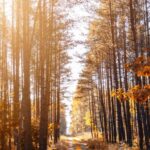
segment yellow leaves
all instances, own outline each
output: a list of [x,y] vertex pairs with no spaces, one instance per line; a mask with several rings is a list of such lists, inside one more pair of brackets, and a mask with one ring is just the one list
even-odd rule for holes
[[113,97],[117,96],[116,95],[116,91],[114,90],[112,90],[111,95]]
[[137,95],[136,92],[141,88],[139,87],[141,86],[137,85],[135,86],[129,90],[128,90],[127,94],[130,100],[136,100],[137,99]]
[[117,99],[121,100],[122,102],[123,96],[123,90],[122,89],[118,89],[117,91],[116,89],[116,95]]
[[84,121],[85,119],[85,125],[90,126],[91,126],[91,121],[92,123],[90,112],[88,110],[85,114]]
[[73,102],[72,106],[73,106],[72,114],[73,113],[77,114],[76,113],[81,109],[79,109],[81,105],[81,101],[77,100],[79,99],[74,99]]
[[116,91],[112,91],[111,95],[112,97],[116,97],[118,100],[123,101],[127,100],[128,99],[134,101],[136,101],[140,103],[145,103],[143,102],[147,101],[150,96],[150,85],[147,85],[143,87],[143,88],[138,85],[135,86],[127,91],[128,92],[124,92],[123,89],[117,89]]
[[52,135],[52,134],[54,130],[54,123],[49,123],[48,126],[48,134],[51,135]]
[[112,97],[116,97],[117,99],[121,101],[125,101],[127,99],[127,95],[126,94],[122,88],[118,88],[120,89],[114,90],[112,91],[111,94]]
[[136,105],[135,107],[135,102],[131,100],[129,101],[130,107],[130,112],[134,117],[136,113],[136,107],[135,109]]

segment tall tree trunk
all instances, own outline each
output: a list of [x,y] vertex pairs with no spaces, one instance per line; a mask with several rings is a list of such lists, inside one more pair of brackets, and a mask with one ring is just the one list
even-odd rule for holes
[[[126,127],[127,133],[127,144],[128,142],[129,146],[132,146],[132,137],[131,122],[131,116],[130,109],[129,100],[128,100],[125,102],[126,104],[127,118],[126,116],[127,120],[127,129]],[[127,64],[127,59],[126,44],[126,36],[125,27],[125,23],[122,25],[124,25],[123,28],[123,42],[124,56],[124,64]],[[128,90],[128,80],[127,71],[128,70],[124,69],[124,79],[125,89],[126,93]]]
[[30,92],[30,61],[31,51],[29,45],[29,7],[30,3],[29,0],[24,1],[24,0],[22,1],[23,15],[23,70],[24,75],[23,78],[23,115],[24,121],[23,119],[24,125],[24,149],[27,150],[32,150],[32,145],[31,128],[31,109]]
[[[111,25],[111,34],[112,38],[113,50],[112,54],[113,56],[113,63],[114,79],[115,89],[118,89],[119,85],[118,87],[118,76],[117,78],[118,74],[117,72],[116,57],[115,42],[115,38],[114,33],[115,35],[114,26],[114,16],[112,14],[112,4],[109,0],[110,17]],[[119,141],[121,141],[125,139],[125,134],[124,130],[122,117],[121,112],[122,114],[121,108],[121,104],[117,98],[117,118],[118,122],[117,120],[118,125]]]

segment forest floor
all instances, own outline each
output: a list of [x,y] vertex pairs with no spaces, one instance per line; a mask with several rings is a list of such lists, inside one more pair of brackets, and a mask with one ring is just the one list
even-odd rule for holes
[[[134,147],[130,148],[125,144],[124,143],[120,144],[107,144],[101,140],[97,141],[95,138],[95,140],[91,140],[89,134],[83,134],[85,135],[80,135],[72,137],[73,136],[62,136],[61,139],[60,143],[55,147],[58,147],[54,150],[139,150],[139,148],[138,147]],[[97,148],[94,148],[95,147]]]

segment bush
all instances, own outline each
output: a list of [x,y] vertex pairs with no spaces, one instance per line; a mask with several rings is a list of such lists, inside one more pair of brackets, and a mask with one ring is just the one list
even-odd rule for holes
[[67,150],[67,147],[64,145],[66,144],[64,144],[60,142],[61,143],[56,144],[56,149],[59,150]]
[[100,150],[107,150],[108,148],[107,144],[97,139],[92,139],[88,140],[88,143],[87,144],[89,149]]

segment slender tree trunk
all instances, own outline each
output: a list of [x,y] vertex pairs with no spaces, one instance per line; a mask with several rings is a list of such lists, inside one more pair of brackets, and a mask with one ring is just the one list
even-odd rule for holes
[[[109,6],[110,12],[111,28],[112,39],[113,47],[113,63],[114,79],[115,89],[118,89],[118,79],[117,75],[118,77],[116,62],[116,57],[115,42],[115,38],[114,33],[115,35],[114,26],[114,16],[112,14],[112,5],[110,1]],[[118,122],[117,120],[118,125],[119,141],[121,141],[125,139],[125,134],[124,130],[122,117],[121,112],[122,112],[121,109],[121,104],[117,98],[117,118]]]
[[25,0],[27,1],[22,1],[23,15],[23,65],[24,69],[23,74],[24,72],[23,81],[23,109],[24,127],[24,149],[27,150],[32,150],[32,145],[31,128],[31,109],[30,92],[30,59],[31,53],[29,45],[29,4],[30,4],[29,0]]

